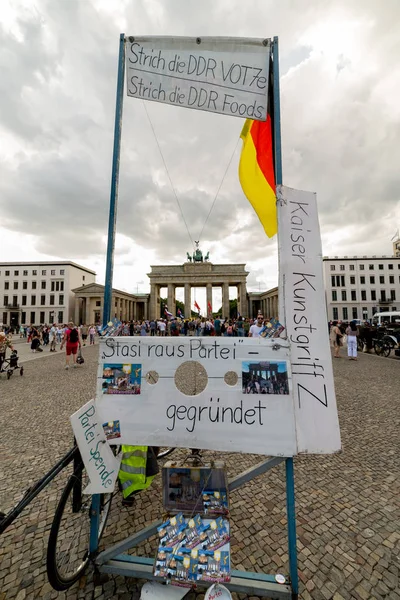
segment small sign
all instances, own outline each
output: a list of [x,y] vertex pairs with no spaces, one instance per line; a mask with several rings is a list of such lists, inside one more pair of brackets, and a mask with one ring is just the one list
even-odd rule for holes
[[[118,474],[120,460],[116,458],[108,444],[105,429],[101,418],[97,411],[95,402],[91,400],[70,417],[72,427],[81,455],[84,464],[89,476],[90,482],[83,493],[87,494],[102,493],[109,493],[113,491]],[[114,431],[115,427],[114,423],[105,423],[108,434],[110,429]]]
[[270,50],[271,43],[269,39],[220,38],[156,37],[138,37],[128,36],[126,40],[126,61],[127,95],[145,100],[160,102],[177,106],[256,120],[265,120],[267,111]]

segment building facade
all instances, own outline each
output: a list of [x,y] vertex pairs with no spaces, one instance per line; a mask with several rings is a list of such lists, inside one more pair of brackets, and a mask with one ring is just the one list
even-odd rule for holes
[[[74,322],[77,324],[98,324],[102,323],[103,317],[104,293],[104,286],[97,283],[92,283],[88,285],[78,287],[73,290],[75,297]],[[113,288],[112,292],[111,315],[121,321],[142,320],[148,318],[149,294],[131,294]]]
[[54,322],[65,323],[74,318],[75,310],[75,295],[72,289],[95,282],[96,275],[94,271],[69,261],[61,261],[57,262],[0,262],[0,323],[4,326],[34,325],[47,324]]
[[349,321],[353,319],[371,319],[376,312],[400,309],[400,254],[388,256],[323,257],[324,280],[325,286],[328,320],[340,320]]

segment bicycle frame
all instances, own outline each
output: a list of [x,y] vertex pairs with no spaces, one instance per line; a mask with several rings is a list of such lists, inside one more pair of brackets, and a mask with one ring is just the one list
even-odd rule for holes
[[74,470],[80,460],[80,454],[79,449],[75,444],[64,457],[60,459],[44,477],[38,481],[32,486],[26,490],[21,500],[6,514],[0,512],[0,535],[8,528],[21,513],[27,505],[31,503],[42,490],[69,464],[74,460]]

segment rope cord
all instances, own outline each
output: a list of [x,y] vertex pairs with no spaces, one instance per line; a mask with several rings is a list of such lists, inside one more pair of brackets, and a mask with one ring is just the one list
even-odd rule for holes
[[[181,214],[184,223],[189,237],[191,241],[193,248],[194,246],[194,242],[190,232],[181,206],[175,189],[170,176],[161,148],[146,106],[146,102],[142,101],[151,128],[164,166],[172,189]],[[240,138],[240,136],[236,142],[234,149],[230,158],[219,186],[211,206],[204,223],[198,238],[200,240],[212,211],[214,207],[223,183],[229,169],[237,148]]]
[[184,214],[177,195],[169,173],[162,151],[151,120],[149,114],[147,110],[146,104],[143,100],[143,105],[149,122],[160,154],[171,186],[173,192],[181,214],[184,223],[189,237],[191,241],[193,247],[194,247],[194,243],[187,224]]
[[219,193],[228,171],[234,156],[236,152],[237,147],[240,140],[239,136],[236,143],[232,154],[229,161],[218,189],[212,204],[201,231],[198,239],[200,240],[204,231],[206,225],[217,200]]

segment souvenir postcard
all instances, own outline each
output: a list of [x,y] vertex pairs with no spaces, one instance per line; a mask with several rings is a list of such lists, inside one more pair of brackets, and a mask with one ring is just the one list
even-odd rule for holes
[[187,526],[185,532],[185,538],[183,541],[183,545],[187,548],[191,549],[198,545],[207,538],[207,533],[206,533],[210,526],[209,523],[205,524],[203,522],[200,515],[196,515],[195,517],[188,519]]
[[212,490],[205,490],[203,493],[203,510],[206,515],[216,515],[221,514],[223,515],[228,514],[228,500],[226,491]]
[[190,587],[197,581],[198,575],[198,551],[182,547],[173,556],[173,558],[176,563],[176,572],[171,578],[173,584],[178,585],[182,585],[186,587]]
[[162,546],[167,547],[175,546],[183,541],[185,534],[186,524],[182,512],[177,515],[172,517],[167,521],[157,528],[160,544]]
[[170,578],[176,571],[176,562],[173,553],[174,549],[171,547],[166,547],[160,546],[158,549],[155,562],[153,571],[155,576],[159,577]]
[[198,580],[217,582],[226,582],[230,581],[230,560],[229,551],[225,551],[217,550],[213,551],[205,550],[199,550],[198,567]]
[[207,538],[201,543],[202,549],[207,550],[215,550],[220,548],[228,542],[230,538],[229,531],[229,525],[227,520],[220,517],[217,519],[210,522],[210,527],[207,531]]
[[284,331],[285,327],[275,318],[271,318],[269,322],[261,329],[260,333],[260,337],[269,338],[274,338],[279,337],[282,332]]

